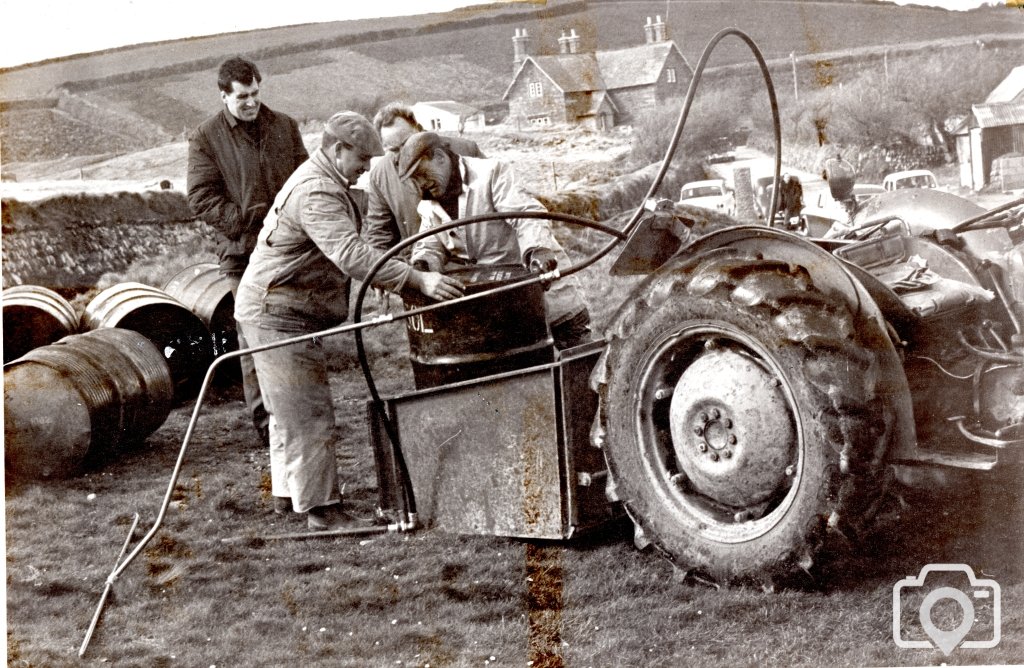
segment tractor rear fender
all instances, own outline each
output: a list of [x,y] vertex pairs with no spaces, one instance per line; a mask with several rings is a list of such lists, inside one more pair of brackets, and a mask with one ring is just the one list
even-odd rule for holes
[[[916,437],[910,389],[883,310],[888,292],[883,286],[874,286],[877,290],[871,291],[861,282],[867,272],[860,272],[813,243],[795,235],[762,226],[737,226],[711,233],[692,242],[638,285],[629,299],[617,312],[608,327],[606,338],[622,338],[630,336],[636,324],[638,308],[652,309],[661,307],[670,294],[661,278],[676,272],[684,272],[703,258],[711,254],[750,255],[801,266],[807,271],[817,289],[840,296],[859,317],[860,326],[873,328],[871,339],[881,348],[882,372],[886,377],[884,398],[891,405],[897,419],[888,453],[916,449]],[[608,381],[602,374],[615,373],[601,360],[595,367],[592,384],[596,389]],[[601,447],[606,416],[599,413],[594,436],[595,444]]]

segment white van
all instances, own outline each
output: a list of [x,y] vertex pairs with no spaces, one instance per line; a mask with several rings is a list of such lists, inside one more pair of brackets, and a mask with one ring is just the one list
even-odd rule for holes
[[938,188],[937,181],[933,173],[928,170],[919,169],[896,172],[890,174],[884,177],[882,185],[885,191],[893,191],[901,189],[916,188]]

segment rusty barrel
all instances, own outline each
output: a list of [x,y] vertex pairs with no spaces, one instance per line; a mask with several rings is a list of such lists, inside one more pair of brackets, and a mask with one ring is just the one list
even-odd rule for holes
[[2,293],[3,339],[3,363],[16,359],[33,349],[53,343],[68,335],[76,332],[78,328],[78,318],[72,306],[59,294],[43,286],[23,285],[5,289]]
[[[234,318],[234,301],[233,290],[235,281],[220,274],[219,264],[213,263],[200,263],[186,268],[175,275],[166,283],[163,289],[168,295],[182,303],[203,321],[211,335],[214,358],[238,350],[238,344],[236,324]],[[225,378],[234,381],[240,380],[241,376],[239,364],[236,360],[225,364]]]
[[213,358],[213,347],[211,335],[203,321],[183,304],[162,290],[141,283],[125,282],[107,288],[94,297],[86,307],[82,322],[83,329],[119,328],[133,330],[142,334],[158,347],[166,360],[175,384],[177,400],[184,400],[194,396]]
[[126,445],[143,440],[163,423],[172,407],[174,387],[169,367],[162,353],[148,338],[134,331],[123,329],[103,329],[66,337],[56,343],[32,350],[19,359],[4,365],[4,447],[6,468],[14,476],[26,479],[65,477],[75,474],[84,464],[95,463],[119,451]]
[[[554,359],[553,341],[547,324],[543,286],[535,283],[465,303],[448,306],[406,319],[415,384],[418,389],[439,386],[550,362]],[[520,265],[476,265],[446,273],[464,282],[466,295],[476,294],[520,280],[530,273]],[[407,292],[403,296],[408,309],[434,302],[423,296]]]

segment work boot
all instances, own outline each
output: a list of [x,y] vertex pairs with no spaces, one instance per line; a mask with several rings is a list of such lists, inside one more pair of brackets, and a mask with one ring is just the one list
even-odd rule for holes
[[342,510],[342,503],[338,503],[315,507],[309,510],[307,514],[307,526],[312,531],[331,531],[344,528],[350,524],[353,518]]
[[274,514],[285,515],[293,510],[292,501],[290,497],[274,496],[272,498]]

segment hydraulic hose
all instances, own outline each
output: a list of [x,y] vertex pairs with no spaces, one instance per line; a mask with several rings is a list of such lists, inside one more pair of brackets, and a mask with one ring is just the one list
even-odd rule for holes
[[[476,215],[450,222],[410,236],[386,251],[371,268],[362,281],[354,306],[353,323],[360,323],[365,295],[375,276],[388,261],[419,240],[441,232],[476,223],[512,218],[547,219],[596,229],[615,237],[603,247],[582,261],[566,269],[539,275],[473,295],[395,314],[394,319],[404,318],[453,303],[482,298],[537,282],[543,282],[576,273],[596,263],[633,232],[642,218],[645,202],[656,194],[662,183],[677,149],[704,70],[712,52],[719,42],[729,35],[734,35],[747,44],[756,59],[766,86],[771,108],[775,151],[774,162],[774,185],[767,224],[771,227],[778,204],[778,187],[781,171],[781,127],[775,90],[767,64],[755,43],[747,34],[735,28],[722,29],[713,37],[702,52],[687,91],[683,106],[661,165],[644,198],[621,231],[585,218],[556,212],[499,212]],[[415,518],[416,506],[407,464],[403,455],[396,427],[388,415],[375,383],[367,358],[361,330],[356,328],[355,335],[358,361],[371,396],[372,405],[391,443],[401,482],[401,491],[406,511]]]

